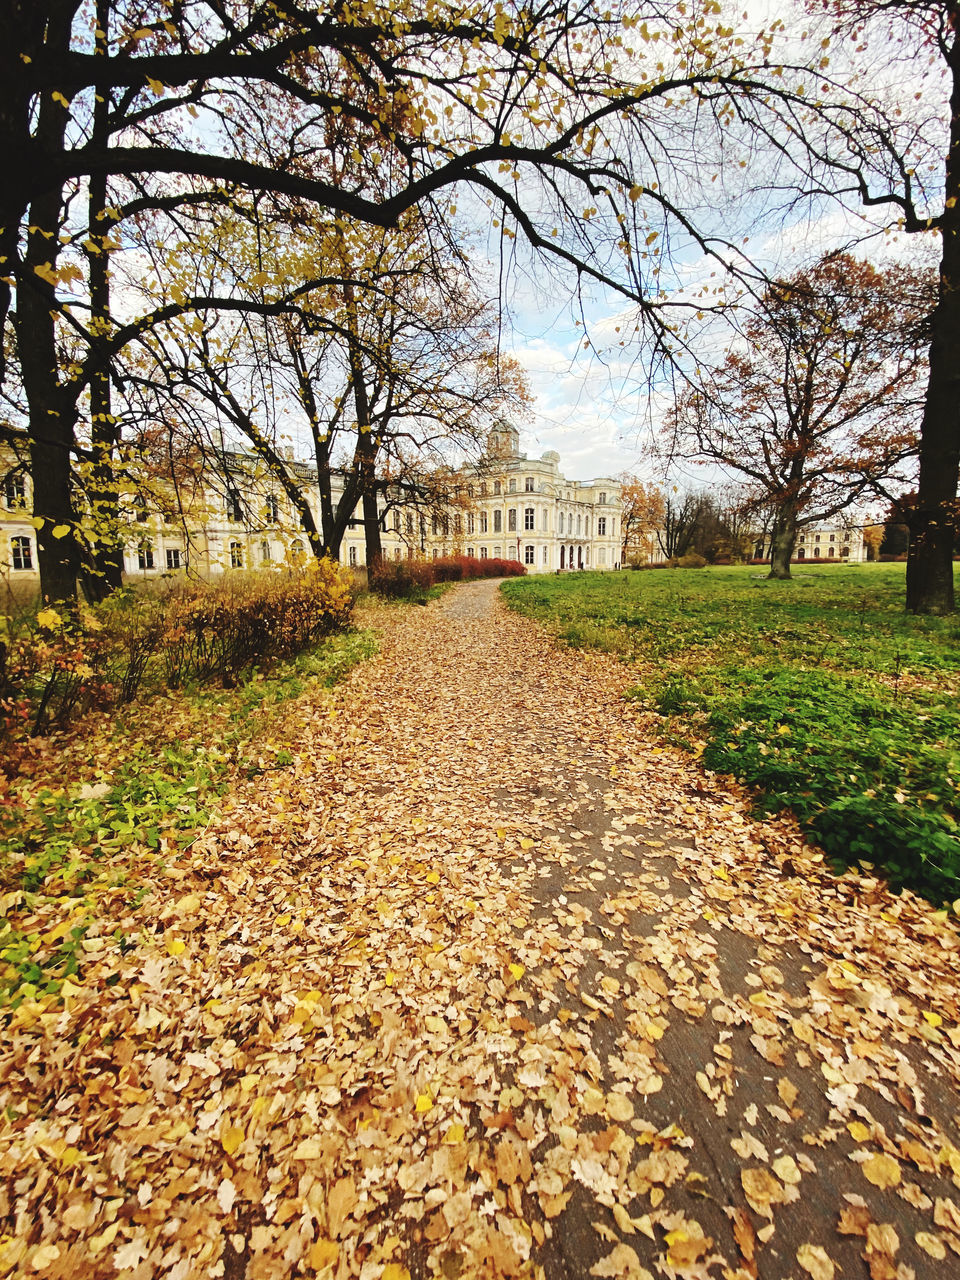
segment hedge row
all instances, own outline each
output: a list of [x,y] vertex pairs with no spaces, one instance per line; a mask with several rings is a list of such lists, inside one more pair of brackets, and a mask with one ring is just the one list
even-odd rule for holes
[[518,561],[501,559],[481,559],[474,557],[458,556],[434,560],[382,560],[369,571],[369,585],[371,590],[388,597],[405,599],[422,598],[431,587],[439,583],[455,582],[485,578],[523,576],[527,570]]

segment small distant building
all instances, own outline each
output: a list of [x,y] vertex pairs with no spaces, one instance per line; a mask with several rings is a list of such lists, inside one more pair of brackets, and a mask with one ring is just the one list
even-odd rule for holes
[[[864,562],[867,558],[867,549],[862,526],[844,524],[840,522],[824,522],[806,526],[800,530],[792,558],[793,563],[809,560],[841,560],[849,562]],[[770,559],[770,536],[764,536],[757,545],[756,554],[758,559]]]

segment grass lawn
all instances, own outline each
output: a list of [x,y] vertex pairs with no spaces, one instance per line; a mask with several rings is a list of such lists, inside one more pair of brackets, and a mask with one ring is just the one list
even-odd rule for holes
[[520,578],[501,588],[511,607],[546,624],[571,646],[601,648],[636,666],[637,682],[631,695],[665,718],[664,731],[701,754],[707,768],[733,775],[757,788],[760,807],[792,809],[813,837],[838,862],[866,861],[880,866],[891,879],[942,901],[960,898],[960,623],[957,619],[917,618],[903,613],[904,565],[800,566],[791,582],[767,581],[762,568],[715,568]]

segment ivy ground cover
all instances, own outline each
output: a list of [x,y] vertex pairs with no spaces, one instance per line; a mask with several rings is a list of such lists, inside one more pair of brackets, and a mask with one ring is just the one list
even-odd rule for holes
[[600,648],[634,663],[638,678],[630,695],[662,720],[662,731],[700,755],[707,769],[730,774],[756,788],[759,806],[768,810],[792,809],[810,835],[838,862],[869,862],[881,867],[894,885],[909,885],[940,901],[960,897],[960,840],[957,823],[960,782],[960,626],[956,619],[918,618],[903,613],[903,565],[805,566],[788,582],[768,581],[759,568],[716,568],[525,579],[503,586],[510,606],[547,624],[570,646]]

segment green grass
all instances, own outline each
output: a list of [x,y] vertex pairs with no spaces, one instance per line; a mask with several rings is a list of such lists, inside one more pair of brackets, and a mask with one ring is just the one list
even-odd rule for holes
[[839,863],[869,862],[882,868],[895,886],[908,885],[938,901],[960,897],[960,623],[957,619],[917,618],[903,613],[904,573],[902,564],[802,567],[791,582],[768,581],[760,568],[716,568],[520,579],[504,584],[502,590],[510,606],[545,623],[571,646],[601,648],[635,665],[638,682],[630,695],[665,718],[664,731],[676,741],[700,744],[705,767],[732,774],[757,789],[760,809],[793,809],[809,834]]
[[81,982],[85,939],[93,923],[118,913],[118,902],[137,906],[146,892],[139,880],[187,847],[210,820],[219,798],[237,773],[250,777],[286,767],[294,757],[271,739],[282,736],[275,709],[317,685],[332,686],[377,650],[372,632],[346,631],[327,637],[316,646],[231,689],[204,687],[178,690],[133,706],[53,743],[45,764],[7,791],[0,821],[0,1006],[16,1007],[25,998],[57,997],[65,979]]

